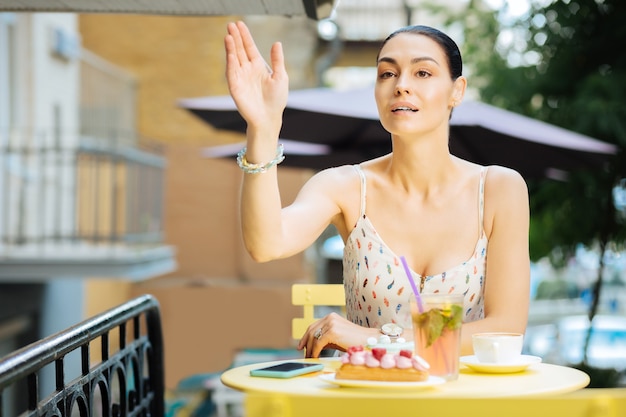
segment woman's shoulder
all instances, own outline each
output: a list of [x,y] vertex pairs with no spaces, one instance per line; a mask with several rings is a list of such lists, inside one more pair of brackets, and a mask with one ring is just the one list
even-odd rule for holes
[[357,166],[353,165],[342,165],[340,166],[332,167],[324,169],[314,174],[313,178],[325,181],[344,181],[348,180],[358,179]]
[[488,166],[487,173],[485,179],[484,192],[486,207],[490,207],[495,209],[499,208],[508,211],[513,207],[528,206],[529,200],[529,194],[526,182],[520,173],[510,168],[496,165]]
[[485,179],[485,187],[497,188],[497,189],[514,187],[514,188],[519,190],[520,188],[527,189],[526,181],[518,171],[510,168],[498,165],[491,165],[485,167],[487,171]]
[[341,235],[347,235],[350,229],[347,225],[354,224],[359,215],[361,196],[360,176],[355,166],[351,165],[344,165],[336,167],[325,169],[315,174],[308,182],[306,186],[317,199],[322,198],[326,199],[338,208],[339,213],[334,218],[332,222]]
[[347,189],[354,189],[360,181],[358,171],[354,165],[343,165],[341,166],[333,167],[324,169],[314,174],[309,180],[307,185],[313,187],[321,187],[327,192],[331,192],[336,191],[341,193]]

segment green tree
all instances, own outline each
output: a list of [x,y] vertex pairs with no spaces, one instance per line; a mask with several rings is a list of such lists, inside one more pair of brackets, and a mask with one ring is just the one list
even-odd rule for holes
[[[530,10],[523,16],[505,19],[506,9],[491,11],[479,0],[470,0],[466,11],[450,18],[450,23],[463,24],[465,36],[463,52],[472,66],[469,75],[471,85],[477,86],[482,101],[541,120],[617,145],[618,153],[601,167],[570,172],[566,181],[546,179],[529,181],[531,208],[530,250],[532,260],[548,256],[557,267],[570,257],[579,244],[599,249],[600,262],[589,313],[590,321],[596,315],[603,281],[605,251],[609,249],[622,250],[626,241],[626,221],[623,214],[616,211],[612,193],[617,183],[626,177],[626,107],[622,103],[626,95],[626,56],[621,49],[626,45],[626,26],[622,23],[626,12],[626,2],[622,0],[556,0],[552,2],[532,0]],[[582,368],[589,370],[586,354],[590,331],[587,340]],[[596,384],[592,375],[592,386],[603,386],[602,381]]]

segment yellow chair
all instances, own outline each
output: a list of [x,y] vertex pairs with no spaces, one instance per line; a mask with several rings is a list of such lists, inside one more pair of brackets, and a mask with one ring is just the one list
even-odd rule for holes
[[292,338],[299,339],[302,337],[309,325],[321,317],[315,317],[315,307],[319,306],[340,307],[341,313],[345,315],[345,296],[343,284],[292,284],[292,304],[298,306],[303,306],[303,317],[297,317],[292,319]]

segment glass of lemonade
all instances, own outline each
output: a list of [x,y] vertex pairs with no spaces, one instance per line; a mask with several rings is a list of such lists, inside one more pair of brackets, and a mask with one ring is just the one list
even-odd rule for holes
[[411,303],[411,309],[415,349],[415,353],[427,361],[430,365],[430,375],[441,377],[449,381],[457,379],[459,374],[459,366],[463,304],[463,294],[440,294],[420,294],[421,310],[413,296]]

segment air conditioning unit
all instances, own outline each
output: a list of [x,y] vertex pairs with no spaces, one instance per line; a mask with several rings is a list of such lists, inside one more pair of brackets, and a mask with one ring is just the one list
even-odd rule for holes
[[80,43],[79,36],[62,28],[54,28],[52,32],[52,47],[51,45],[52,53],[56,56],[66,60],[73,60],[79,57],[80,49]]

